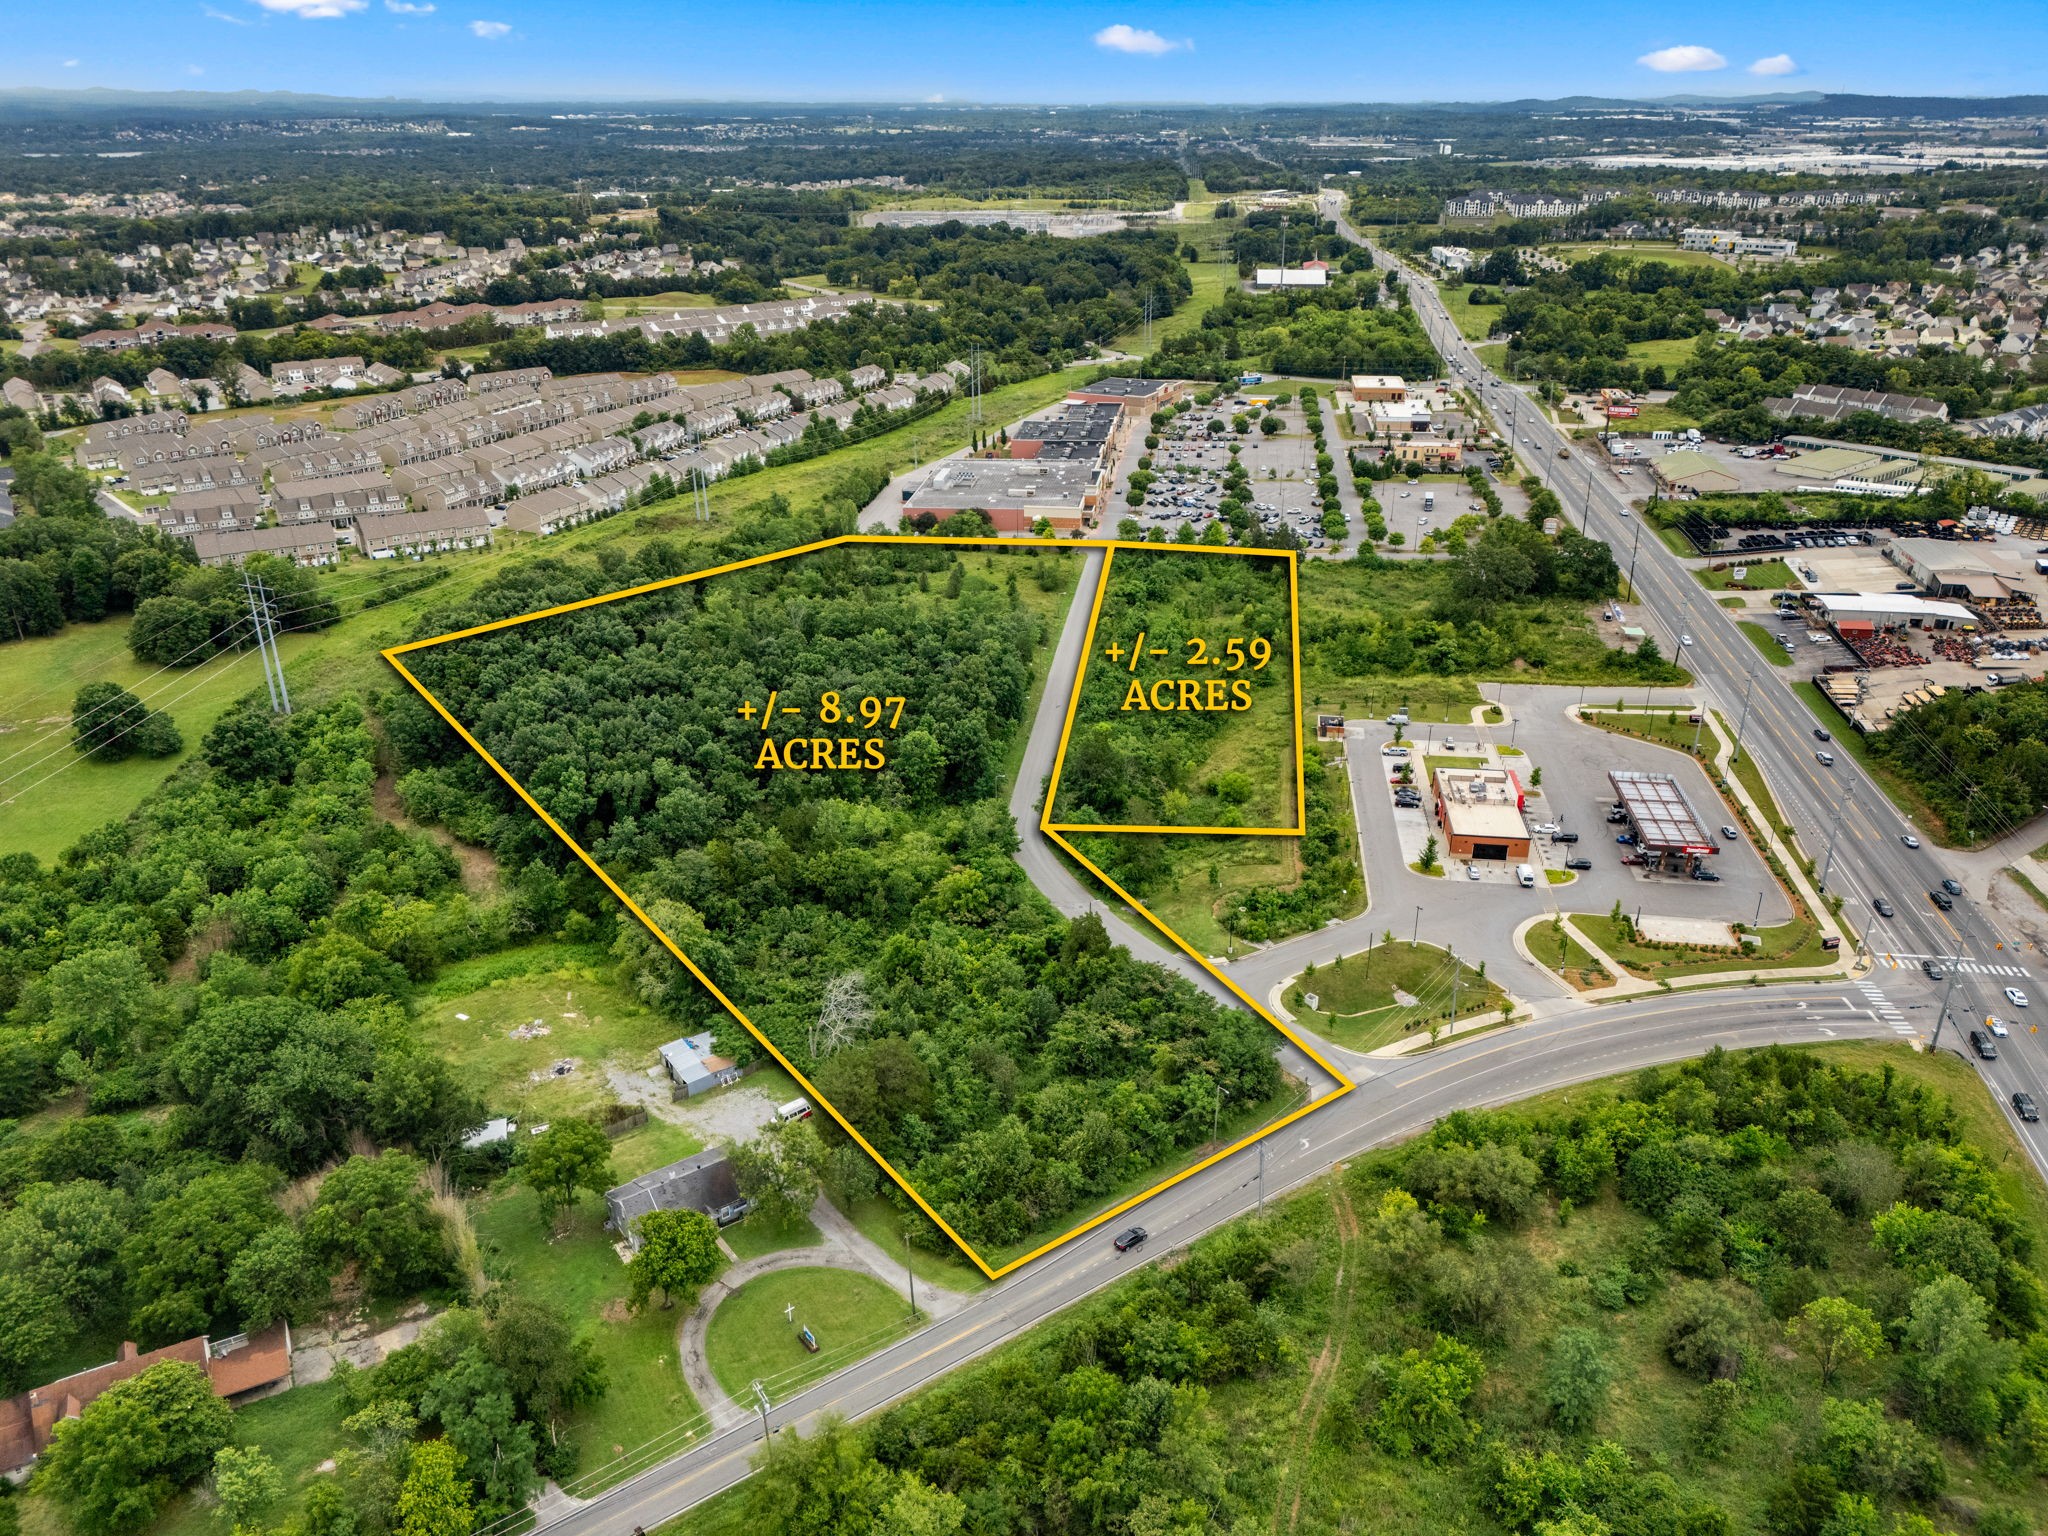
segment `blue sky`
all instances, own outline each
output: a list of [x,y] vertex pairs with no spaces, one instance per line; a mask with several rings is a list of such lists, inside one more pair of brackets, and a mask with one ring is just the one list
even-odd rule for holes
[[1156,5],[878,0],[725,5],[653,0],[17,0],[0,55],[0,86],[299,90],[351,95],[1036,102],[1480,100],[1587,93],[1628,96],[1791,89],[1991,95],[2048,90],[2048,9],[2037,0],[1971,0],[1934,25],[1925,0],[1819,0],[1684,7],[1604,0],[1394,4],[1387,0],[1244,0]]

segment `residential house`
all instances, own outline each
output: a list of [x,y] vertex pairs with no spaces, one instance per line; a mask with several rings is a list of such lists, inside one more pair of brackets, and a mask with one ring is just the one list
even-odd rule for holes
[[634,1224],[641,1217],[656,1211],[695,1210],[711,1216],[740,1199],[739,1186],[725,1149],[716,1146],[606,1191],[607,1228],[614,1232],[635,1252],[641,1243]]
[[241,565],[249,556],[260,553],[282,556],[302,565],[325,566],[337,558],[335,532],[330,524],[318,524],[220,530],[201,530],[180,536],[188,537],[201,566]]
[[484,547],[492,541],[488,511],[479,505],[417,512],[358,513],[351,523],[356,548],[373,559]]

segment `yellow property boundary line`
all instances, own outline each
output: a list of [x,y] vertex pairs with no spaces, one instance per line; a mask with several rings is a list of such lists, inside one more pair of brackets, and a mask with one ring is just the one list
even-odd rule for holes
[[[1305,770],[1303,757],[1299,621],[1298,558],[1293,550],[1262,550],[1225,547],[1138,544],[1110,541],[1091,610],[1078,668],[1044,800],[1041,829],[1049,834],[1066,831],[1085,832],[1163,833],[1300,837],[1306,835]],[[1081,695],[1093,654],[1095,637],[1116,551],[1120,548],[1135,548],[1157,553],[1201,552],[1246,558],[1284,558],[1287,567],[1292,689],[1292,748],[1297,824],[1286,827],[1233,827],[1186,825],[1150,825],[1058,822],[1050,820]]]
[[[443,644],[831,548],[859,544],[1053,549],[1098,548],[1159,550],[1159,546],[1112,540],[1039,540],[851,534],[827,539],[383,649],[381,654],[452,730],[491,768],[576,857],[800,1085],[989,1279],[997,1279],[1099,1226],[1352,1090],[1353,1083],[1062,838],[1048,829],[1050,837],[1261,1018],[1308,1055],[1338,1083],[1338,1088],[1001,1266],[993,1267],[943,1218],[905,1178],[648,915],[619,884],[408,668],[400,657]],[[1230,555],[1246,552],[1202,546],[1172,546],[1177,551]]]

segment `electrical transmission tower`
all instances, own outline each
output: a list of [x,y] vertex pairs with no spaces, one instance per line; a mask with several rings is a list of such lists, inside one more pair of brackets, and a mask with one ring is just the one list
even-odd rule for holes
[[243,583],[273,713],[290,715],[292,708],[281,659],[276,646],[276,625],[270,597],[260,578],[251,576],[245,569]]

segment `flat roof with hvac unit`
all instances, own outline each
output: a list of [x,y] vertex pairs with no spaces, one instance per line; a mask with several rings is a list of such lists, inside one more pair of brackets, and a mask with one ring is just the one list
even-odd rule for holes
[[1670,775],[1618,769],[1607,776],[1629,819],[1640,849],[1648,855],[1718,853],[1718,846],[1674,777]]

